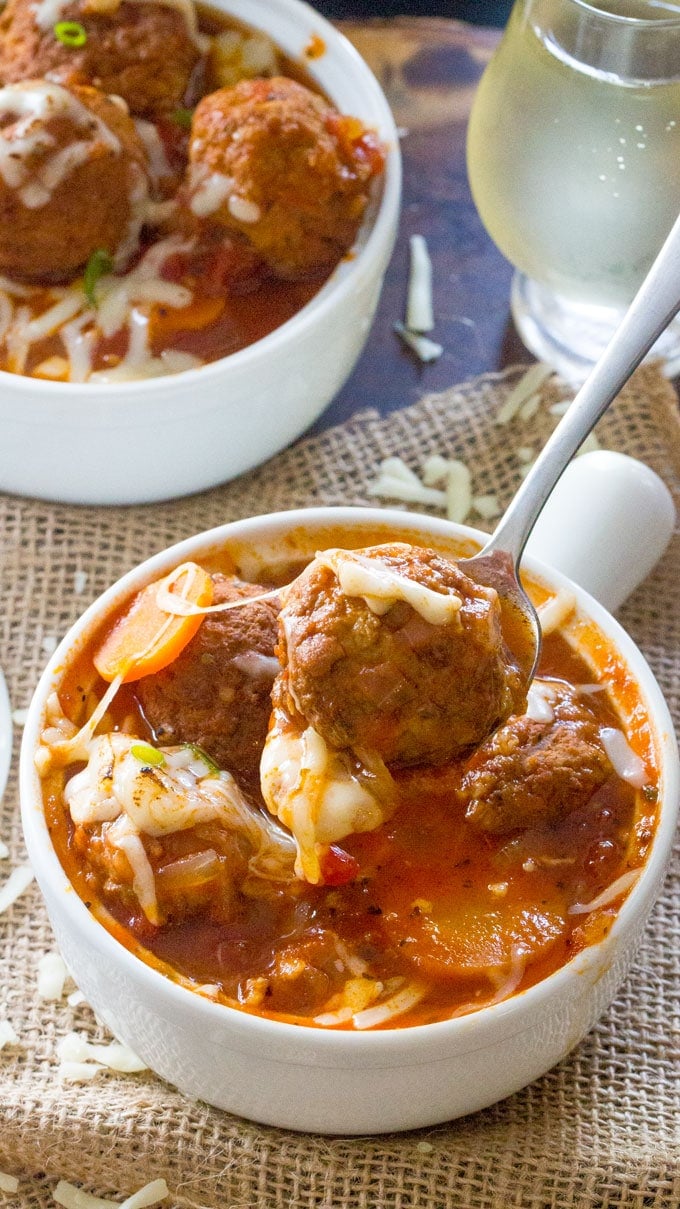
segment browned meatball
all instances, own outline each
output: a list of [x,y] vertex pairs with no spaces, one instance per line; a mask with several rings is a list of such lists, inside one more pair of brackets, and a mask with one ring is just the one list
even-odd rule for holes
[[[55,14],[54,7],[27,0],[9,0],[0,19],[0,78],[5,84],[45,74],[66,83],[90,83],[105,93],[122,96],[133,114],[150,116],[170,110],[181,104],[192,71],[200,53],[186,18],[178,8],[160,3],[112,0],[78,0],[74,3],[64,3]],[[61,22],[76,22],[86,31],[83,46],[64,45],[55,34],[55,26]]]
[[583,806],[613,772],[599,736],[600,727],[590,707],[567,685],[553,680],[550,684],[554,697],[551,703],[552,721],[537,721],[526,715],[514,717],[477,749],[469,761],[461,783],[460,795],[467,804],[466,817],[482,830],[501,834],[515,829],[551,824]]
[[[137,686],[138,699],[157,742],[166,745],[190,742],[199,745],[220,768],[230,772],[248,793],[259,797],[259,763],[271,711],[270,693],[277,667],[274,651],[277,632],[277,603],[272,600],[206,616],[195,636],[176,660],[160,673],[141,679]],[[214,576],[214,603],[257,595],[266,590],[219,574]]]
[[73,278],[95,250],[102,249],[119,258],[134,250],[135,215],[147,192],[147,170],[144,150],[129,115],[118,105],[91,87],[65,87],[39,80],[0,88],[0,272],[27,281],[53,282]]
[[211,216],[230,231],[243,236],[273,270],[282,277],[294,278],[332,267],[353,243],[366,206],[371,178],[382,168],[383,157],[377,141],[356,119],[341,117],[323,98],[289,78],[245,80],[204,97],[196,109],[192,125],[189,184],[192,210],[200,217]]
[[[298,711],[335,748],[351,747],[375,750],[390,767],[445,763],[476,744],[524,701],[525,686],[502,638],[500,608],[496,594],[471,582],[455,564],[431,550],[395,543],[352,552],[327,552],[316,559],[285,593],[280,628],[280,657],[287,666],[291,712]],[[341,588],[342,560],[357,561],[379,577],[396,576],[397,587],[386,585],[387,598],[369,605],[363,595]],[[431,603],[440,608],[439,596],[452,606],[444,620],[431,620],[415,605],[400,597],[414,582],[429,589]]]

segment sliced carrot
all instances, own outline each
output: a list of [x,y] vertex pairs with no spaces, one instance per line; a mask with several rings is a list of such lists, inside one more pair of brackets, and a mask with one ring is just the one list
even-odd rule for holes
[[212,297],[195,300],[185,307],[177,308],[155,305],[152,310],[150,320],[150,336],[152,342],[160,341],[180,331],[201,330],[217,320],[225,307],[225,299]]
[[126,684],[157,672],[171,664],[179,655],[199,629],[203,619],[202,614],[185,616],[174,615],[160,608],[157,602],[159,590],[164,587],[174,594],[200,607],[210,606],[213,598],[213,585],[210,576],[197,564],[187,563],[184,571],[176,577],[170,576],[149,585],[137,594],[123,615],[118,618],[97,649],[93,662],[102,678],[110,682],[121,674]]

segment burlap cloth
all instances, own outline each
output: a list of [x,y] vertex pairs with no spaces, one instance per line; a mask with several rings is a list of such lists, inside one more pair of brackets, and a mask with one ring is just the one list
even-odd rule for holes
[[[680,1206],[680,869],[676,863],[654,913],[634,971],[604,1019],[568,1059],[524,1091],[476,1116],[417,1133],[362,1139],[326,1139],[263,1128],[186,1099],[152,1075],[103,1075],[88,1085],[59,1085],[55,1044],[72,1027],[103,1036],[88,1008],[36,1002],[36,961],[54,945],[38,891],[34,885],[0,921],[1,968],[0,1017],[9,1017],[23,1045],[0,1053],[0,1168],[22,1177],[18,1197],[7,1200],[36,1209],[53,1204],[51,1192],[59,1176],[81,1184],[94,1194],[122,1197],[152,1178],[166,1177],[174,1205],[221,1207],[436,1209],[606,1207],[620,1209]],[[177,539],[236,517],[312,503],[370,503],[366,488],[381,457],[399,453],[415,470],[434,451],[461,456],[473,467],[475,492],[497,491],[504,503],[520,481],[517,445],[538,445],[554,422],[544,406],[532,421],[499,428],[489,421],[513,382],[513,374],[484,377],[384,419],[366,413],[344,426],[307,439],[255,472],[202,496],[158,506],[127,509],[80,509],[0,496],[0,655],[14,708],[26,706],[51,644],[102,589],[140,560]],[[679,425],[675,392],[654,370],[644,370],[597,429],[604,445],[641,457],[658,471],[680,499]],[[622,621],[645,652],[662,686],[676,720],[680,720],[680,540],[678,536],[662,564],[622,610]],[[15,759],[2,813],[0,836],[11,844],[12,862],[22,859]],[[78,570],[88,575],[84,592],[74,594]]]

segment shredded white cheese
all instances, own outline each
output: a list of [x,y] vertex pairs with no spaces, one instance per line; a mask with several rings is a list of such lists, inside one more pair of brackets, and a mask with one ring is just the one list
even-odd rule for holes
[[29,864],[22,864],[15,867],[0,888],[0,914],[7,910],[28,888],[34,880],[34,873]]
[[641,873],[640,868],[623,873],[618,879],[587,904],[573,904],[568,910],[568,914],[573,915],[586,914],[609,905],[625,893],[629,891],[639,878]]
[[405,1013],[418,1003],[425,996],[426,988],[418,983],[412,983],[399,991],[385,1002],[356,1013],[352,1016],[352,1024],[355,1029],[361,1031],[372,1028],[392,1020]]
[[75,595],[82,595],[87,585],[88,579],[88,574],[82,570],[77,570],[74,572],[73,583],[73,590]]
[[600,737],[606,753],[618,776],[632,785],[639,788],[647,782],[647,775],[644,763],[640,757],[633,750],[623,732],[618,729],[604,726],[600,731]]
[[169,1192],[166,1181],[161,1178],[150,1182],[122,1202],[95,1197],[67,1181],[60,1180],[53,1193],[54,1200],[65,1209],[146,1209],[157,1204],[168,1196]]
[[557,593],[539,606],[537,612],[542,634],[547,635],[558,629],[576,609],[576,600],[573,594],[561,589]]
[[6,1193],[13,1194],[17,1192],[19,1185],[19,1179],[4,1172],[0,1172],[0,1190]]
[[106,1044],[90,1043],[78,1032],[70,1032],[63,1037],[57,1048],[58,1055],[63,1062],[80,1063],[96,1063],[99,1067],[121,1073],[138,1073],[148,1069],[147,1065],[127,1046],[117,1040]]
[[441,357],[444,351],[442,345],[433,341],[425,336],[410,330],[400,323],[394,323],[394,329],[403,341],[416,355],[422,362],[427,363],[434,361]]
[[4,842],[5,841],[0,840],[0,861],[8,858],[10,854],[10,851],[8,847]]
[[[379,555],[372,558],[358,552],[339,549],[329,549],[315,554],[315,562],[333,572],[344,595],[363,599],[370,611],[379,616],[384,615],[398,601],[405,601],[428,623],[435,626],[459,622],[459,615],[463,602],[460,596],[452,592],[438,592],[394,570],[380,561]],[[285,621],[285,603],[282,615]]]
[[28,708],[18,708],[13,710],[12,711],[12,720],[15,725],[19,727],[23,727],[27,721],[28,715]]
[[0,1022],[0,1051],[6,1046],[16,1046],[19,1042],[19,1038],[9,1020],[2,1019]]
[[406,328],[413,333],[428,333],[434,328],[432,285],[432,265],[425,238],[421,235],[413,235],[410,239],[410,253],[406,316]]
[[38,973],[37,989],[38,997],[44,1001],[57,1001],[62,998],[68,976],[68,971],[61,955],[56,952],[50,952],[40,958],[37,965]]
[[515,385],[496,415],[495,422],[500,425],[506,425],[519,414],[520,410],[554,372],[553,367],[543,362],[539,362],[529,368]]

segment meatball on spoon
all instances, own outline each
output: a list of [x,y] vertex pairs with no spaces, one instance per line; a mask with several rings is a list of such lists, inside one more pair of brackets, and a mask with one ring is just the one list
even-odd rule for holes
[[533,677],[540,653],[541,633],[536,612],[519,580],[519,563],[528,539],[539,515],[566,466],[660,335],[680,309],[680,217],[674,226],[614,336],[575,397],[569,409],[553,433],[483,549],[471,558],[459,561],[459,566],[472,581],[496,590],[518,622],[517,633],[512,649],[529,680]]

